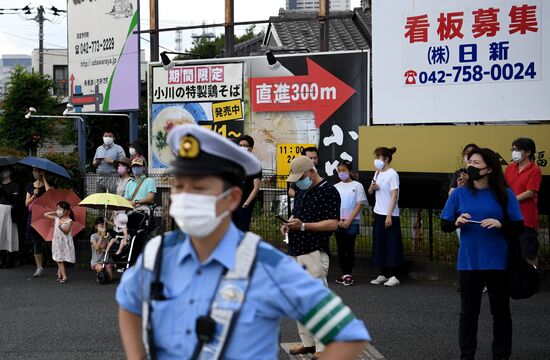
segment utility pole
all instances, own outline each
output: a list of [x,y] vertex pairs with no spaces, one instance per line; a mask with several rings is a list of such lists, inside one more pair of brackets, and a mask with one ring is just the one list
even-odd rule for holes
[[330,0],[320,0],[319,7],[319,14],[320,22],[319,27],[320,25],[319,32],[319,48],[321,52],[330,51],[329,42],[329,16]]
[[225,31],[225,50],[224,48],[225,57],[234,57],[234,24],[233,26],[234,18],[234,0],[225,0],[225,25],[224,23]]
[[42,5],[37,8],[37,14],[34,20],[38,22],[39,26],[39,54],[38,52],[39,60],[39,73],[41,76],[44,72],[44,63],[43,59],[44,53],[43,45],[44,35],[44,12],[45,12],[43,7]]
[[158,5],[158,0],[149,0],[150,16],[150,61],[155,62],[159,61],[159,35],[158,30],[159,26]]

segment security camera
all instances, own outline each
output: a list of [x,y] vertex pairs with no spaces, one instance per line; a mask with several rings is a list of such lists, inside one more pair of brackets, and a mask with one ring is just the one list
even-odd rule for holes
[[29,113],[35,113],[36,111],[37,110],[33,107],[29,107],[28,109]]

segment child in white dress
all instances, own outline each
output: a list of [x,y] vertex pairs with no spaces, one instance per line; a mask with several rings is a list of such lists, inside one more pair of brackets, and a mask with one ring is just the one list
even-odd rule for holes
[[62,201],[57,204],[57,208],[56,212],[49,212],[44,214],[45,217],[54,220],[54,228],[52,244],[52,257],[58,266],[57,281],[62,284],[66,284],[68,280],[65,268],[64,262],[75,263],[75,253],[74,244],[72,236],[72,224],[74,219],[74,215],[70,207],[69,203],[65,201]]

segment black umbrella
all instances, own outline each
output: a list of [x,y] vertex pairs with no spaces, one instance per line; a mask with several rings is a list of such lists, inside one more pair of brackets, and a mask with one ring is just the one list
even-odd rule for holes
[[20,159],[15,156],[9,155],[7,156],[0,156],[0,167],[4,167],[11,166],[15,165]]

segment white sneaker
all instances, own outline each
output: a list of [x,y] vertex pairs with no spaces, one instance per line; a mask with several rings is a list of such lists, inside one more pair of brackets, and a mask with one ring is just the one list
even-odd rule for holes
[[384,283],[384,287],[385,286],[391,287],[396,286],[400,284],[400,281],[394,276],[391,277],[391,278]]
[[375,279],[370,282],[370,283],[374,285],[379,285],[388,281],[388,280],[385,276],[381,275],[380,275]]
[[45,275],[45,270],[43,268],[39,268],[35,271],[34,276],[35,277],[40,277]]

